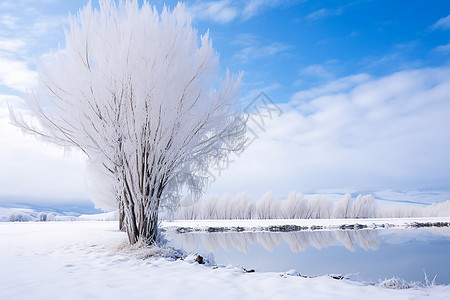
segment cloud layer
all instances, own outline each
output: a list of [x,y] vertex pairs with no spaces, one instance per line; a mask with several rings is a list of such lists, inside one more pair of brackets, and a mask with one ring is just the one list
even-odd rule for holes
[[217,181],[211,188],[214,193],[248,191],[258,196],[265,191],[272,190],[281,196],[292,190],[307,192],[329,189],[353,190],[384,189],[416,190],[421,189],[449,189],[448,172],[450,168],[450,118],[450,96],[447,91],[450,84],[450,68],[428,68],[401,72],[373,80],[365,73],[340,79],[318,88],[296,93],[288,104],[280,106],[283,111],[282,115],[266,121],[264,130],[246,151]]
[[74,152],[69,155],[65,155],[64,150],[58,147],[45,144],[33,137],[23,135],[20,130],[10,124],[7,103],[17,108],[22,104],[22,100],[16,96],[10,96],[0,95],[0,198],[10,198],[24,197],[30,199],[60,200],[65,199],[88,199],[84,176],[84,158],[79,152]]

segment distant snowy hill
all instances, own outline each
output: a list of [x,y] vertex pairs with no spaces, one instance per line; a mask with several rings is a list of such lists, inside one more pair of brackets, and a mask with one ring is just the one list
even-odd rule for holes
[[[76,220],[80,218],[92,220],[101,220],[105,219],[112,220],[112,213],[103,214],[101,210],[95,208],[92,202],[84,200],[67,202],[61,201],[62,202],[41,200],[41,201],[22,199],[24,200],[14,199],[0,198],[0,222],[9,221],[41,221],[60,220]],[[86,217],[88,214],[90,217]]]

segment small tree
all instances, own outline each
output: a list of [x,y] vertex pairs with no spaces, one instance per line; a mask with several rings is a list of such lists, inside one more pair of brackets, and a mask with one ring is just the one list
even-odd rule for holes
[[262,197],[257,203],[256,206],[256,214],[257,218],[262,219],[276,219],[279,215],[280,204],[278,199],[274,196],[272,192],[266,192]]
[[352,210],[353,218],[372,218],[376,217],[376,205],[374,197],[371,195],[358,195],[356,199],[353,202],[352,206]]
[[255,205],[247,193],[241,193],[234,196],[233,202],[236,207],[235,214],[233,217],[235,219],[252,219],[255,208]]
[[283,202],[282,211],[282,217],[288,219],[299,219],[304,218],[304,216],[307,211],[307,207],[308,203],[307,201],[302,194],[293,191],[288,194],[288,195],[287,199]]
[[347,218],[351,218],[352,216],[352,203],[353,205],[352,199],[350,194],[346,194],[344,197],[334,204],[333,214],[333,218],[343,218],[341,219]]
[[224,159],[230,151],[241,151],[245,140],[245,121],[235,103],[240,79],[229,76],[222,82],[217,79],[218,59],[207,33],[199,41],[197,31],[192,28],[190,20],[182,4],[178,4],[171,12],[166,7],[160,13],[145,1],[140,7],[136,0],[122,1],[117,5],[112,0],[100,1],[100,10],[93,10],[90,2],[74,17],[70,18],[70,29],[65,33],[66,47],[56,53],[38,70],[40,77],[40,88],[25,97],[26,102],[40,123],[36,125],[11,112],[12,121],[26,132],[39,135],[48,141],[67,147],[76,147],[85,153],[92,166],[98,169],[110,179],[113,196],[109,199],[110,203],[121,210],[130,243],[135,243],[140,240],[147,244],[155,243],[157,235],[158,210],[161,205],[177,197],[177,193],[181,187],[186,186],[194,196],[199,196],[206,184],[208,167],[214,162]]
[[220,202],[220,198],[218,196],[214,195],[206,195],[202,200],[202,219],[218,219],[218,213],[219,215],[218,208],[218,203]]

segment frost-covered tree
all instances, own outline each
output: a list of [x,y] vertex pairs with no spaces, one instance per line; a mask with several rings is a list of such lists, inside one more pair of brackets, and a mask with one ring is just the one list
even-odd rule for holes
[[377,214],[376,211],[376,205],[374,197],[371,195],[358,195],[356,199],[353,201],[352,208],[352,214],[353,218],[375,218]]
[[304,197],[302,194],[293,191],[289,193],[287,198],[283,203],[281,211],[282,217],[286,219],[300,219],[305,218],[305,214],[307,210],[308,202]]
[[333,208],[333,204],[332,201],[322,196],[316,195],[315,195],[311,197],[311,198],[307,200],[307,204],[304,211],[302,215],[302,218],[309,219],[326,219],[331,217],[332,212]]
[[8,221],[11,222],[26,222],[33,221],[34,219],[32,216],[24,212],[19,212],[15,213],[11,213],[9,216]]
[[251,219],[254,213],[255,207],[255,205],[247,193],[241,193],[239,194],[234,196],[233,200],[234,212],[233,216],[231,217],[234,219]]
[[329,199],[325,197],[316,195],[313,195],[309,201],[310,218],[317,219],[326,219],[330,218],[332,213],[333,207],[333,202]]
[[353,214],[352,213],[352,207],[353,209],[352,203],[352,199],[350,194],[346,194],[344,197],[334,204],[333,215],[332,213],[333,218],[338,218],[342,219],[347,218],[351,218]]
[[193,220],[202,218],[201,217],[201,202],[197,201],[198,200],[194,198],[189,195],[187,195],[180,201],[179,206],[179,208],[177,212],[176,217],[178,219]]
[[203,190],[207,181],[207,170],[211,163],[224,159],[230,151],[241,151],[245,140],[245,122],[235,101],[237,95],[240,78],[227,75],[223,81],[218,78],[218,59],[207,32],[199,39],[182,4],[178,4],[171,12],[167,7],[160,12],[145,1],[141,6],[135,0],[115,2],[110,0],[102,0],[98,10],[92,9],[90,2],[76,15],[70,18],[70,27],[65,33],[65,47],[49,57],[38,70],[40,81],[39,88],[25,96],[26,103],[38,120],[37,124],[12,112],[12,121],[27,133],[40,135],[47,141],[66,147],[75,147],[85,153],[90,163],[108,177],[111,185],[107,194],[114,195],[103,199],[105,205],[120,208],[123,213],[125,227],[130,243],[143,242],[150,245],[156,241],[159,208],[177,197],[177,193],[181,187],[187,187],[194,196],[198,196]]
[[278,218],[279,214],[280,206],[279,200],[274,196],[272,192],[267,192],[267,193],[263,195],[261,199],[257,202],[256,207],[256,214],[257,218],[262,219],[274,219]]
[[218,203],[218,215],[219,219],[233,219],[233,217],[235,209],[232,195],[228,194],[224,194],[226,195],[223,195]]
[[47,221],[47,213],[43,212],[39,212],[41,213],[38,213],[37,218],[37,220],[43,222]]
[[218,219],[219,212],[218,211],[218,204],[220,200],[219,196],[215,195],[208,195],[203,198],[201,202],[202,204],[202,212],[201,210],[202,219]]

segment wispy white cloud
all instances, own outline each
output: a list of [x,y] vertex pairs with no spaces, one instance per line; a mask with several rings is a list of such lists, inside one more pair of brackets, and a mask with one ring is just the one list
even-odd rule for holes
[[0,24],[10,29],[14,29],[17,28],[18,24],[20,21],[21,20],[17,17],[9,14],[5,14],[1,16],[0,17]]
[[30,29],[33,35],[36,36],[41,37],[55,32],[56,31],[61,31],[62,32],[63,25],[67,24],[68,20],[67,16],[54,16],[50,18],[46,16],[39,16],[33,23]]
[[397,47],[393,47],[392,52],[385,53],[385,54],[381,56],[374,56],[370,55],[361,59],[359,63],[365,66],[369,70],[384,70],[384,72],[391,72],[403,70],[408,70],[420,68],[424,66],[424,61],[418,58],[416,59],[412,59],[409,54],[407,49],[401,49]]
[[254,16],[259,14],[263,11],[269,8],[278,6],[284,3],[280,0],[251,0],[249,1],[245,1],[245,4],[246,3],[242,12],[242,15],[244,19],[248,19]]
[[336,66],[339,62],[336,60],[329,60],[321,64],[314,64],[306,66],[300,69],[299,73],[299,77],[293,84],[293,86],[301,86],[305,83],[316,82],[320,83],[321,82],[331,82],[335,77],[336,70]]
[[440,19],[434,24],[431,27],[431,29],[440,29],[445,30],[450,29],[450,15],[447,16]]
[[313,88],[308,90],[303,90],[295,93],[291,100],[292,104],[296,104],[305,103],[310,100],[316,98],[320,97],[324,95],[336,93],[344,93],[355,87],[357,85],[366,82],[372,78],[369,75],[364,73],[353,75],[334,80],[318,87]]
[[300,71],[301,74],[309,76],[319,77],[324,78],[328,78],[328,79],[332,77],[331,73],[322,65],[318,64],[314,64],[316,65],[310,65],[304,68]]
[[195,1],[194,3],[186,5],[189,11],[190,11],[193,18],[201,19],[224,24],[236,20],[245,21],[264,12],[271,8],[279,6],[288,6],[299,1],[264,0],[251,0],[247,1],[237,0],[216,0],[214,1]]
[[29,7],[38,4],[55,4],[59,2],[61,2],[61,0],[2,0],[2,2],[0,2],[0,8],[2,8],[7,9],[5,8],[13,9],[19,7]]
[[238,46],[249,47],[249,46],[253,46],[259,44],[259,38],[255,34],[247,33],[239,33],[234,40],[231,41],[231,44]]
[[261,46],[252,46],[246,47],[242,49],[233,56],[233,58],[240,61],[245,63],[255,59],[267,58],[284,52],[290,48],[287,44],[282,43],[274,42],[276,43],[271,43],[267,45]]
[[46,8],[54,2],[54,0],[48,0],[46,1],[12,1],[15,5],[6,5],[4,13],[0,17],[0,31],[0,39],[19,40],[25,41],[29,49],[32,50],[31,46],[41,45],[58,38],[62,37],[63,31],[63,25],[68,23],[67,11],[60,15],[55,13],[49,13]]
[[24,61],[9,58],[5,56],[0,54],[0,84],[7,87],[23,92],[34,87],[37,82],[37,73],[29,67],[28,63]]
[[274,83],[270,85],[263,85],[263,83],[256,83],[255,87],[249,90],[243,95],[240,97],[240,101],[243,107],[243,109],[247,114],[249,111],[250,107],[248,107],[258,96],[262,91],[267,94],[269,94],[274,91],[278,89],[282,86],[278,83]]
[[450,52],[450,43],[449,43],[445,45],[442,45],[438,46],[433,49],[434,51],[446,53]]
[[316,21],[331,16],[338,16],[342,14],[343,13],[343,9],[342,8],[334,9],[329,9],[324,8],[317,10],[307,15],[306,18],[309,21]]
[[229,0],[219,0],[221,1],[199,2],[198,1],[193,4],[188,6],[189,11],[193,17],[199,19],[203,19],[220,23],[227,23],[233,20],[238,16],[239,12],[238,8]]
[[332,71],[333,67],[337,62],[336,60],[329,60],[322,64],[315,64],[309,65],[305,67],[300,70],[300,74],[301,76],[314,77],[320,79],[324,79],[329,80],[333,79],[334,75]]
[[10,39],[2,38],[0,36],[0,51],[15,52],[15,53],[20,52],[21,52],[25,49],[26,45],[26,43],[24,39],[18,38],[14,38]]

